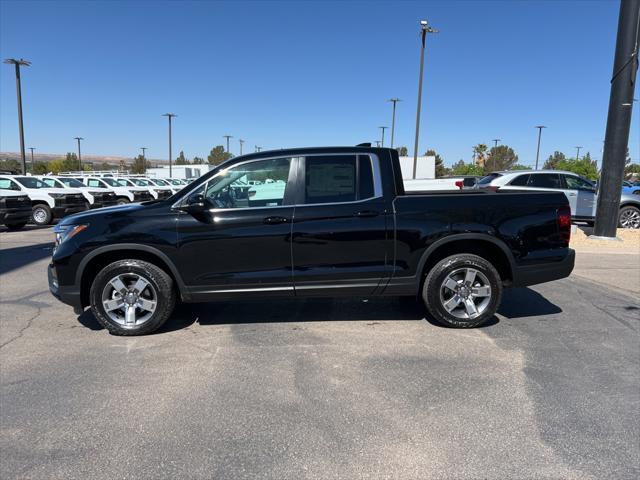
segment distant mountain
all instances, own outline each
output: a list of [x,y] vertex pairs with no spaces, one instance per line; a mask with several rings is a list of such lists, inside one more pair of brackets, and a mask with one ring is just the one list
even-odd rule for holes
[[[133,162],[133,158],[129,157],[111,156],[105,156],[86,154],[82,154],[82,161],[88,163],[107,163],[117,165],[122,161],[126,164],[130,164]],[[66,156],[66,152],[62,154],[40,153],[34,153],[34,161],[48,161],[60,158],[64,158]],[[21,160],[21,156],[19,152],[0,152],[0,160],[5,160],[12,159],[20,161]],[[154,165],[157,164],[168,164],[168,161],[163,159],[153,159],[149,158],[148,161]],[[26,159],[28,163],[31,161],[31,155],[30,151],[26,151]]]

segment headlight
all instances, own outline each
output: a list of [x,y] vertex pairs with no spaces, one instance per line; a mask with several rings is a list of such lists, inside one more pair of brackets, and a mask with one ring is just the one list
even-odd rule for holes
[[55,199],[64,197],[65,195],[66,194],[56,193],[49,193],[48,195]]
[[84,230],[89,226],[88,224],[70,225],[63,225],[57,224],[53,230],[55,234],[55,245],[56,247],[66,240],[71,238],[77,234]]

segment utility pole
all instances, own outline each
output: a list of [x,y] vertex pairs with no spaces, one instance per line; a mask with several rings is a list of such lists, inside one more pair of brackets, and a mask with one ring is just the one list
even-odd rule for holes
[[427,33],[438,33],[439,31],[429,26],[426,20],[420,21],[421,29],[421,42],[420,65],[418,96],[417,104],[416,125],[413,166],[413,178],[416,178],[419,135],[420,119],[422,95],[424,62],[424,53]]
[[255,145],[255,152],[260,152],[262,148],[262,147]]
[[244,154],[243,153],[243,145],[245,141],[243,139],[239,139],[240,151],[240,155]]
[[392,117],[391,138],[391,148],[395,147],[394,146],[394,136],[395,128],[396,108],[396,104],[402,100],[398,98],[392,98],[387,101],[393,103]]
[[498,142],[502,141],[500,140],[502,139],[495,139],[491,140],[494,142],[494,148],[497,148]]
[[580,149],[584,148],[581,146],[576,146],[575,148],[577,149],[576,160],[579,160],[580,157],[579,156]]
[[80,144],[81,140],[85,140],[84,139],[83,137],[73,137],[77,140],[78,152],[79,170],[82,171],[82,165],[81,152],[81,148]]
[[384,147],[384,136],[385,130],[389,127],[385,126],[381,126],[379,127],[381,130],[381,146]]
[[35,147],[29,147],[29,148],[31,152],[31,158],[32,170],[33,172],[34,158],[34,153]]
[[22,170],[23,175],[26,174],[26,159],[24,141],[23,116],[22,108],[21,87],[20,66],[30,66],[32,62],[22,59],[15,59],[11,58],[3,60],[5,64],[11,64],[15,65],[16,84],[17,94],[18,116],[19,126],[20,146],[21,150]]
[[539,125],[534,127],[539,130],[538,135],[537,150],[536,159],[535,170],[538,170],[539,158],[540,151],[541,137],[542,129],[547,128],[543,125]]
[[621,0],[610,97],[600,181],[595,224],[593,233],[595,237],[615,238],[620,200],[620,188],[623,178],[626,151],[628,143],[633,103],[633,96],[637,75],[639,47],[640,0]]
[[178,115],[171,113],[166,113],[161,116],[166,116],[168,119],[168,133],[169,155],[169,176],[171,179],[172,175],[172,118],[176,117]]
[[376,146],[377,147],[379,148],[380,146],[380,142],[379,140],[375,140]]
[[230,153],[230,146],[229,142],[232,137],[233,139],[233,136],[229,135],[223,135],[223,138],[226,138],[226,149],[227,153]]
[[140,147],[141,151],[142,149],[143,165],[143,173],[146,173],[146,151],[147,147]]

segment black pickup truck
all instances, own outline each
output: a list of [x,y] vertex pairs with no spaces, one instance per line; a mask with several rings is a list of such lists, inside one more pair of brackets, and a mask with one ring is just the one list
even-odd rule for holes
[[169,318],[178,296],[184,303],[246,298],[250,295],[268,297],[345,296],[419,296],[432,316],[446,326],[475,327],[492,317],[500,304],[503,287],[530,285],[567,277],[574,267],[574,251],[568,248],[572,216],[563,193],[482,192],[471,190],[456,192],[405,193],[396,150],[365,147],[323,147],[262,152],[231,159],[167,199],[76,214],[62,220],[56,227],[56,245],[48,272],[51,293],[80,312],[88,305],[104,327],[114,334],[133,335],[153,332]]

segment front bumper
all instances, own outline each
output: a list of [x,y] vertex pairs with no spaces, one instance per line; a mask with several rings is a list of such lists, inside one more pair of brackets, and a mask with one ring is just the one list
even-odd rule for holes
[[28,208],[9,208],[0,210],[0,224],[28,222],[31,219],[32,211],[30,207]]
[[575,251],[572,249],[568,249],[568,255],[561,260],[556,262],[548,262],[543,264],[522,266],[514,268],[512,286],[519,287],[538,284],[556,280],[568,277],[571,273],[574,267],[575,261]]
[[87,210],[86,204],[75,204],[71,205],[65,205],[55,206],[52,211],[54,218],[61,218],[72,214],[81,212]]
[[57,299],[66,304],[74,307],[74,310],[81,310],[82,307],[80,290],[74,286],[59,286],[54,264],[50,264],[48,267],[48,276],[49,290]]

